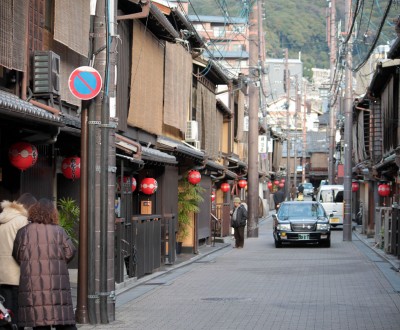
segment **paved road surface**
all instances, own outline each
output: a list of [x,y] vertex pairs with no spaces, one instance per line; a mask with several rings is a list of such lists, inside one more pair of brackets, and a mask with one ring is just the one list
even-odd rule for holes
[[79,325],[80,329],[172,329],[176,330],[201,329],[235,329],[330,330],[371,330],[400,329],[400,274],[391,269],[390,264],[368,248],[355,235],[352,242],[344,242],[342,230],[332,231],[332,248],[324,248],[315,246],[286,247],[279,249],[274,248],[271,230],[271,219],[261,222],[259,237],[246,239],[244,249],[225,248],[185,266],[155,278],[119,295],[117,299],[116,321],[103,325]]

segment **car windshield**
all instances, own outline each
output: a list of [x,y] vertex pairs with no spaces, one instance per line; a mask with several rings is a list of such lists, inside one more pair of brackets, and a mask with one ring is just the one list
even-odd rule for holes
[[304,183],[303,185],[305,189],[313,189],[313,187],[311,183]]
[[316,218],[325,216],[325,212],[322,206],[316,203],[303,203],[286,203],[282,204],[278,212],[278,217],[282,219],[297,218]]

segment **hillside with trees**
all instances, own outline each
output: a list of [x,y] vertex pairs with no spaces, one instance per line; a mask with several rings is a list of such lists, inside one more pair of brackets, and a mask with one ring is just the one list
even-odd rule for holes
[[[307,77],[310,73],[310,69],[314,67],[321,68],[329,68],[329,51],[326,39],[326,23],[327,1],[296,0],[264,0],[263,13],[265,17],[263,23],[266,41],[266,46],[267,58],[283,58],[283,48],[289,48],[289,58],[298,58],[301,53],[301,58],[304,64],[304,72]],[[189,8],[191,14],[221,16],[227,14],[231,17],[244,17],[248,11],[242,0],[191,0]],[[337,0],[337,8],[344,8],[344,0]],[[337,10],[337,20],[343,16],[343,11]]]

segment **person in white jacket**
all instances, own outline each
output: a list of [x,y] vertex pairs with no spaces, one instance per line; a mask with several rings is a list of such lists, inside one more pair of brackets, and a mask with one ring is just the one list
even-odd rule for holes
[[13,312],[14,316],[12,322],[13,324],[17,324],[18,306],[18,291],[20,275],[20,267],[14,259],[12,255],[13,246],[17,231],[28,224],[28,219],[27,221],[29,207],[37,201],[35,197],[29,193],[24,193],[15,201],[11,202],[6,200],[1,203],[2,213],[0,213],[0,295],[4,297],[5,300],[4,305]]

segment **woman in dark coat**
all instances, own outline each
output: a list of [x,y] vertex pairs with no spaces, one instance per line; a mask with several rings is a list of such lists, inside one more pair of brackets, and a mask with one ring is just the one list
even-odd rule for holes
[[19,305],[18,321],[20,327],[31,327],[35,329],[50,329],[52,325],[57,329],[76,329],[67,263],[73,258],[75,251],[74,246],[62,227],[58,226],[58,213],[53,203],[46,199],[41,199],[29,209],[28,219],[31,223],[19,230],[14,243],[13,256],[20,266],[20,282],[18,299]]

